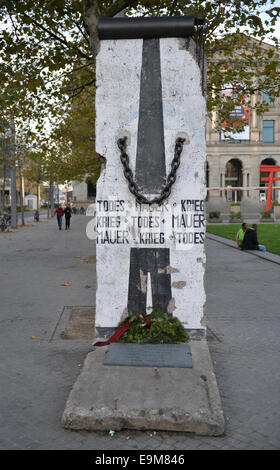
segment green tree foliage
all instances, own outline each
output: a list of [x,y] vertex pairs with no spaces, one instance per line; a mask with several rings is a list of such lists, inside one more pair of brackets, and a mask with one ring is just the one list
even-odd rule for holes
[[[275,1],[257,0],[213,0],[103,0],[0,0],[0,70],[1,76],[0,119],[14,117],[17,133],[24,137],[26,144],[35,152],[41,152],[47,173],[57,173],[58,180],[80,179],[85,174],[96,174],[101,164],[94,150],[94,139],[95,56],[98,49],[97,20],[99,16],[113,16],[124,9],[126,15],[141,15],[150,16],[203,14],[207,21],[207,31],[205,39],[205,48],[208,61],[207,82],[207,103],[209,112],[218,109],[220,123],[226,120],[231,125],[230,114],[236,104],[242,103],[243,99],[265,89],[270,91],[272,98],[279,95],[279,52],[275,29],[280,10]],[[253,104],[259,114],[267,108],[260,98]],[[225,98],[222,91],[231,85],[235,95]],[[269,36],[275,47],[264,44]]]

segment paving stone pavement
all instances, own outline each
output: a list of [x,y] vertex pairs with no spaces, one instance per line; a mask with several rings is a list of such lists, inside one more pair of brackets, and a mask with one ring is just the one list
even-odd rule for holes
[[222,450],[279,450],[280,446],[279,295],[280,267],[276,264],[234,249],[210,239],[206,241],[207,264],[206,270],[207,316],[209,347],[220,392],[226,422],[225,435],[218,437],[197,436],[184,433],[127,431],[117,432],[112,436],[103,432],[78,432],[66,430],[61,426],[61,418],[69,393],[79,374],[87,353],[92,350],[90,340],[65,340],[55,337],[54,332],[65,306],[94,306],[96,281],[95,264],[83,262],[86,258],[95,254],[94,243],[86,238],[86,225],[89,220],[87,216],[73,216],[70,231],[58,231],[55,220],[45,220],[35,225],[20,229],[14,233],[0,234],[1,354],[0,370],[1,378],[0,401],[1,426],[0,431],[0,450]]

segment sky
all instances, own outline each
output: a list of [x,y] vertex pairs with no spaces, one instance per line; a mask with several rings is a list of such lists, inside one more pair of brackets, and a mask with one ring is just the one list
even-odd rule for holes
[[[275,26],[275,35],[278,39],[280,42],[280,18],[278,18],[278,19]],[[267,10],[274,7],[279,7],[280,9],[280,0],[276,0],[274,4],[271,4],[271,2],[268,3],[265,8]],[[263,13],[260,14],[260,15],[263,20],[266,19],[270,18],[269,17],[267,14]],[[268,38],[266,42],[271,43],[271,42]]]

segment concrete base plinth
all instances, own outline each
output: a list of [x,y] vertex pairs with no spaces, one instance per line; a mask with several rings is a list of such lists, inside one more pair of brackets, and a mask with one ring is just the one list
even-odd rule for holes
[[128,429],[142,430],[181,431],[194,433],[200,435],[221,435],[224,431],[224,420],[220,397],[206,340],[190,341],[190,345],[193,363],[193,368],[147,367],[115,366],[105,366],[103,362],[108,347],[97,348],[87,355],[82,371],[71,391],[62,418],[62,422],[65,428],[75,430],[102,431]]

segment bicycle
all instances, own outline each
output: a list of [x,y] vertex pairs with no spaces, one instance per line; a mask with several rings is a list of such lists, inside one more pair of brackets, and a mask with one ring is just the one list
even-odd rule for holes
[[11,225],[11,215],[5,213],[5,214],[0,215],[0,228],[2,232],[7,231],[8,231]]

